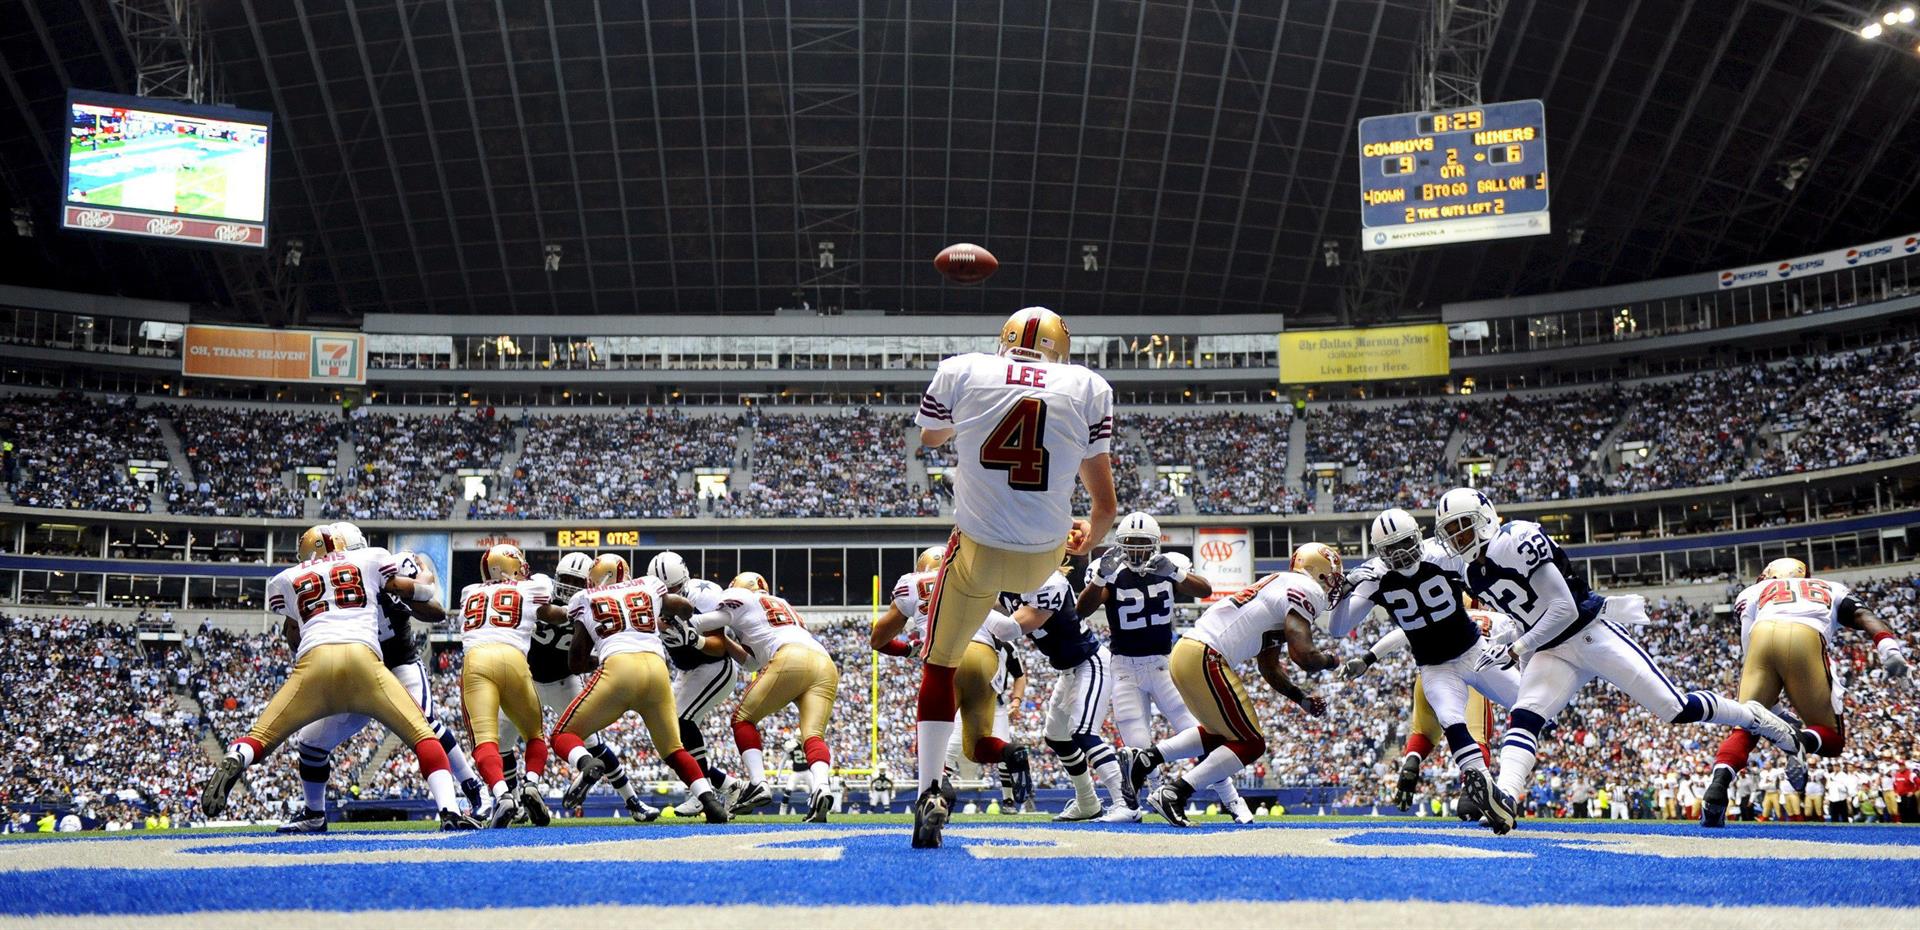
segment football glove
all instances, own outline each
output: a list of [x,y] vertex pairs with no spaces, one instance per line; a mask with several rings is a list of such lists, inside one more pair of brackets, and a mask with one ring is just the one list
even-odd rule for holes
[[1325,716],[1327,708],[1325,699],[1318,695],[1310,695],[1305,702],[1300,705],[1305,712],[1314,717],[1320,717]]
[[663,645],[670,649],[686,646],[693,642],[697,635],[692,627],[686,620],[674,617],[662,617],[659,629],[659,635]]
[[1491,668],[1512,669],[1518,664],[1519,654],[1515,644],[1509,643],[1504,645],[1488,647],[1483,645],[1482,652],[1475,664],[1476,671],[1484,671]]
[[1087,575],[1087,583],[1095,585],[1105,585],[1111,583],[1125,566],[1125,559],[1118,546],[1108,550],[1091,568]]
[[1888,678],[1901,679],[1908,677],[1910,671],[1909,662],[1897,639],[1883,639],[1877,648],[1882,666]]
[[1351,571],[1345,573],[1345,591],[1352,591],[1361,584],[1372,581],[1378,581],[1385,572],[1382,562],[1371,559]]
[[1176,583],[1181,582],[1186,576],[1187,572],[1171,554],[1163,552],[1157,555],[1146,567],[1147,574],[1171,578]]
[[1371,667],[1379,660],[1370,651],[1358,656],[1350,658],[1342,664],[1341,674],[1344,681],[1353,682],[1364,676]]

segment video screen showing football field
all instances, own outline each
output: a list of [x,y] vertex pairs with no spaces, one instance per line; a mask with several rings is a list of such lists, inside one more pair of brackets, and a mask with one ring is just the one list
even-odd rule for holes
[[265,126],[74,103],[69,146],[68,203],[257,222],[264,220],[268,146]]

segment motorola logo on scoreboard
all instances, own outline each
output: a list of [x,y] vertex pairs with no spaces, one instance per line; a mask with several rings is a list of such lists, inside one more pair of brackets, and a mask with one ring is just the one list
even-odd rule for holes
[[1362,246],[1367,251],[1545,234],[1550,231],[1544,104],[1538,100],[1524,100],[1436,111],[1369,117],[1359,123]]

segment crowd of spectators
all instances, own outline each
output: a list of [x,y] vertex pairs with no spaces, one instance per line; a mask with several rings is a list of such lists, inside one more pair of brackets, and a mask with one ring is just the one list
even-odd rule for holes
[[356,460],[352,473],[338,478],[326,512],[354,519],[448,519],[461,495],[445,484],[447,477],[462,468],[496,469],[511,439],[513,425],[489,408],[476,412],[458,412],[444,416],[374,413],[359,407],[349,419]]
[[193,476],[192,482],[175,472],[168,472],[167,495],[169,512],[213,516],[301,517],[304,511],[305,485],[299,477],[282,474],[303,466],[336,470],[339,443],[347,431],[341,415],[181,406],[169,413]]
[[8,421],[10,442],[15,446],[6,471],[13,504],[30,507],[139,513],[151,510],[152,486],[134,478],[129,461],[165,461],[167,456],[160,428],[151,410],[137,406],[131,397],[103,400],[65,392],[57,396],[17,395],[5,398],[4,418]]
[[1911,347],[1899,346],[1866,352],[1823,357],[1804,364],[1800,370],[1809,387],[1796,403],[1781,411],[1782,419],[1776,425],[1777,436],[1792,438],[1776,442],[1756,453],[1745,476],[1761,478],[1920,454],[1920,421],[1914,414],[1920,403],[1920,368],[1913,364]]
[[488,496],[473,503],[474,518],[545,519],[596,518],[665,518],[702,516],[703,510],[690,474],[695,467],[732,468],[735,464],[737,424],[727,417],[691,417],[677,410],[649,410],[634,416],[538,416],[525,419],[526,434],[514,473],[495,483]]
[[1749,449],[1759,428],[1772,421],[1794,396],[1800,384],[1793,366],[1772,368],[1758,366],[1701,372],[1684,379],[1632,388],[1623,393],[1622,414],[1630,417],[1618,439],[1623,442],[1642,441],[1647,459],[1622,463],[1618,470],[1605,478],[1605,487],[1614,494],[1726,483],[1743,476]]
[[1460,482],[1453,463],[1443,459],[1453,428],[1466,416],[1453,401],[1433,400],[1386,405],[1335,404],[1311,409],[1308,414],[1306,466],[1335,465],[1341,473],[1325,482],[1308,480],[1315,511],[1374,511],[1395,506],[1413,509],[1431,507],[1441,493]]
[[1166,465],[1191,465],[1195,468],[1189,500],[1192,512],[1202,514],[1278,514],[1304,511],[1306,499],[1287,485],[1286,464],[1292,409],[1280,406],[1267,414],[1237,412],[1128,417],[1125,423],[1139,431],[1154,462]]
[[729,515],[764,517],[891,517],[938,516],[941,499],[928,488],[909,479],[905,469],[907,416],[864,409],[841,416],[785,416],[752,414],[747,420],[754,433],[748,465],[754,479],[748,488],[732,497]]
[[1590,390],[1546,395],[1512,394],[1460,406],[1459,424],[1462,440],[1457,453],[1459,459],[1485,459],[1491,468],[1476,483],[1502,501],[1571,499],[1598,492],[1596,461],[1602,441],[1618,421],[1624,406],[1620,392],[1613,390]]

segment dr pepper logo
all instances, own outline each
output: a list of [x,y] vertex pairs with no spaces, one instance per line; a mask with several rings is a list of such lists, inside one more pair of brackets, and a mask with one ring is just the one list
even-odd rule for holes
[[246,226],[234,224],[223,224],[216,227],[215,236],[220,242],[246,242],[250,240],[252,235],[252,228]]
[[111,227],[114,223],[114,218],[111,213],[101,210],[81,210],[75,216],[75,223],[83,228],[101,229]]
[[183,230],[184,226],[182,220],[169,218],[157,218],[147,221],[146,230],[149,234],[161,236],[176,236]]

